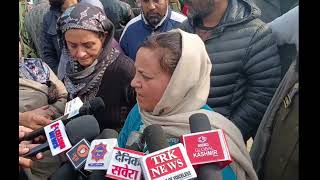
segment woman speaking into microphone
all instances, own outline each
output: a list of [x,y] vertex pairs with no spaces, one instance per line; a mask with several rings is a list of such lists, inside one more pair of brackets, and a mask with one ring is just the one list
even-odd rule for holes
[[129,113],[124,126],[120,133],[118,141],[120,147],[125,147],[128,137],[132,131],[143,132],[144,128],[153,124],[157,124],[161,126],[165,133],[170,145],[178,143],[181,135],[190,133],[189,118],[192,114],[199,113],[203,113],[208,116],[211,126],[215,129],[223,129],[225,132],[233,162],[228,166],[222,170],[222,178],[233,177],[227,179],[258,179],[254,170],[240,131],[233,123],[220,114],[213,111],[206,103],[208,97],[210,84],[210,76],[212,65],[207,53],[203,41],[196,35],[187,33],[179,29],[152,35],[144,42],[143,42],[137,52],[135,64],[136,72],[134,78],[131,82],[131,86],[135,89],[137,97],[137,103]]

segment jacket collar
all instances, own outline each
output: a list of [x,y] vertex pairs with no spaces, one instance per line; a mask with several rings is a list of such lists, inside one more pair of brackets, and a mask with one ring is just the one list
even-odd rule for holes
[[161,20],[155,27],[151,27],[147,21],[142,10],[141,11],[141,16],[145,25],[149,28],[153,30],[155,30],[159,28],[161,26],[170,18],[171,14],[172,13],[170,8],[169,7],[168,5],[167,10],[165,15]]

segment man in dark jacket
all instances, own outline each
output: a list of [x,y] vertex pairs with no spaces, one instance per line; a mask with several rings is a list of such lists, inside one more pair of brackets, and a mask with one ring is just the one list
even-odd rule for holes
[[213,65],[211,76],[211,86],[207,103],[209,106],[229,119],[239,128],[245,141],[254,136],[267,107],[280,81],[281,68],[279,58],[277,45],[270,29],[259,19],[260,11],[250,0],[187,0],[185,2],[188,6],[188,20],[183,23],[180,28],[191,33],[197,33],[203,40]]

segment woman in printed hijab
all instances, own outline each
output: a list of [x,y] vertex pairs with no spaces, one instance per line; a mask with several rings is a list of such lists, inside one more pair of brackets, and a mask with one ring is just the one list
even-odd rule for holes
[[[210,74],[212,65],[202,40],[197,35],[188,33],[178,29],[167,32],[152,35],[139,47],[135,62],[136,74],[130,85],[135,88],[137,96],[137,103],[129,113],[124,126],[119,135],[118,142],[120,147],[125,147],[131,132],[136,131],[143,133],[145,127],[154,124],[160,125],[162,128],[170,145],[178,143],[181,135],[190,133],[189,117],[194,114],[199,113],[206,114],[213,129],[223,129],[225,133],[230,152],[233,162],[229,165],[223,168],[220,175],[221,179],[236,180],[256,180],[257,177],[240,131],[234,124],[222,115],[212,110],[206,103],[209,94],[210,80]],[[147,147],[142,147],[143,151],[147,151]],[[128,145],[131,144],[129,139]]]
[[[19,38],[19,112],[33,111],[49,119],[55,119],[63,115],[66,102],[67,102],[67,93],[66,89],[64,85],[57,77],[47,64],[42,61],[42,59],[36,58],[27,58],[23,57],[23,50],[21,41]],[[40,128],[39,125],[41,124],[36,124],[28,122],[20,122],[25,126],[34,129]]]
[[62,51],[66,52],[65,58],[67,63],[66,68],[66,75],[63,80],[68,92],[68,100],[79,97],[84,103],[96,97],[101,97],[105,105],[105,111],[103,117],[103,121],[99,120],[100,129],[111,128],[119,131],[123,124],[128,112],[132,108],[135,103],[135,95],[134,90],[130,87],[130,83],[134,76],[134,66],[133,61],[117,49],[111,46],[112,40],[114,33],[114,27],[112,23],[106,16],[101,9],[87,3],[80,2],[66,10],[58,20],[57,25],[58,38],[60,47],[63,47]]

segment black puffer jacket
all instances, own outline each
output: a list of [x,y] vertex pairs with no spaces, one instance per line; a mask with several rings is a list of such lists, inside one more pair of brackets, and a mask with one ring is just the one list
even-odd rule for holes
[[[280,81],[281,69],[277,46],[270,29],[259,19],[260,11],[250,0],[230,0],[226,12],[218,25],[212,29],[210,37],[205,42],[206,48],[212,62],[213,66],[211,74],[211,87],[207,103],[215,110],[231,120],[241,130],[244,140],[254,136],[265,111]],[[180,28],[186,31],[194,33],[195,20],[186,20]]]

